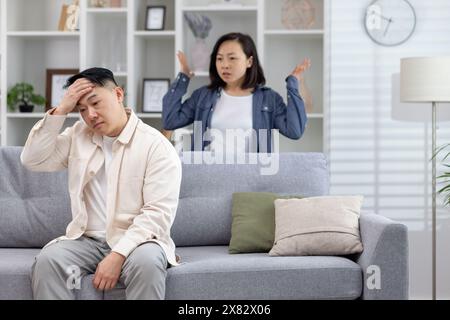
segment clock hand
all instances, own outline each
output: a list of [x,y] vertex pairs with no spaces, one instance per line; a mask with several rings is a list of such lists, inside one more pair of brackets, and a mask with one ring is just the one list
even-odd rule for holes
[[384,36],[386,36],[386,34],[391,23],[392,21],[393,23],[392,19],[389,19],[388,22],[387,27],[386,25],[385,31],[383,35]]

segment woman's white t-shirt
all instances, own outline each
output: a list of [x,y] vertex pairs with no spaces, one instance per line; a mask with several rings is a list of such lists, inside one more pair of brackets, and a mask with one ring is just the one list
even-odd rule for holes
[[252,137],[253,127],[253,95],[243,96],[231,96],[223,90],[214,108],[211,120],[211,143],[207,149],[208,151],[221,152],[228,154],[235,154],[251,152],[251,144],[255,137]]

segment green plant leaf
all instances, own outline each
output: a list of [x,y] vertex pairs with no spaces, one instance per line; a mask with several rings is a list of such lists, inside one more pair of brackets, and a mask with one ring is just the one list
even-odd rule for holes
[[31,99],[30,100],[33,104],[40,105],[41,105],[45,104],[46,100],[43,96],[39,95],[32,95]]
[[[450,180],[447,178],[450,178],[450,172],[443,172],[439,177],[438,175],[437,179],[440,180],[440,184],[444,186],[440,189],[439,189],[438,193],[441,194],[445,193],[446,195],[445,194],[444,206],[450,205]],[[447,151],[447,149],[450,145],[450,143],[447,143],[443,145],[439,147],[438,147],[433,155],[432,159],[442,152],[446,152],[446,153],[441,161],[445,161],[446,159],[450,157],[450,151]],[[441,164],[445,167],[450,168],[450,164],[444,163]]]
[[444,187],[439,190],[438,193],[442,193],[448,190],[450,190],[450,185],[448,185]]
[[437,148],[436,149],[431,159],[435,158],[441,151],[445,149],[449,146],[450,146],[450,143],[446,143],[448,144],[445,144]]

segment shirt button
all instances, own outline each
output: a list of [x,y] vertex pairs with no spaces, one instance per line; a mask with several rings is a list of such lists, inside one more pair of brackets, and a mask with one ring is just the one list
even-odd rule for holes
[[183,78],[183,82],[186,82],[186,78]]
[[171,88],[171,92],[174,92],[176,90],[172,89]]

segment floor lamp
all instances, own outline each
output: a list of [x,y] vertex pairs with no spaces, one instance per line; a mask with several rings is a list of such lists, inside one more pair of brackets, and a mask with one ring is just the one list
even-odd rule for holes
[[[432,109],[431,115],[432,127],[432,154],[434,154],[436,147],[436,104],[439,102],[450,102],[450,57],[417,57],[413,58],[407,58],[401,59],[400,80],[400,98],[402,102],[426,102],[431,103]],[[432,299],[436,300],[436,157],[432,157],[432,162]]]

